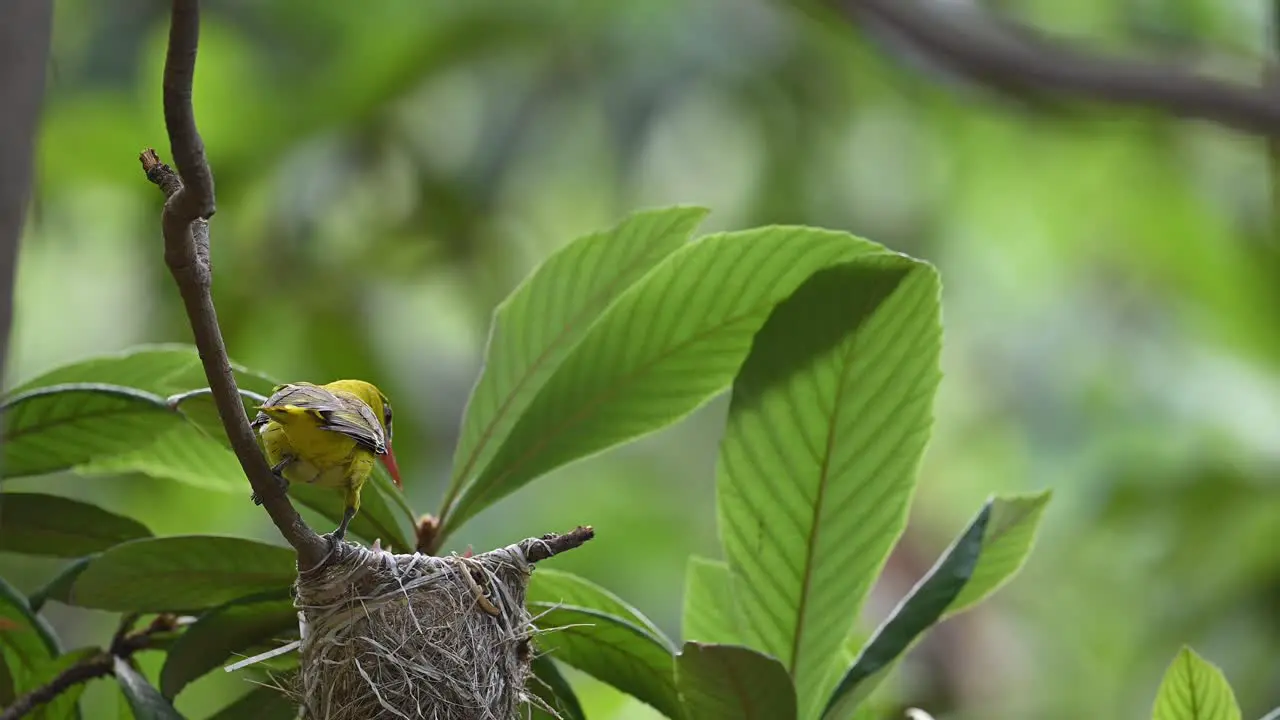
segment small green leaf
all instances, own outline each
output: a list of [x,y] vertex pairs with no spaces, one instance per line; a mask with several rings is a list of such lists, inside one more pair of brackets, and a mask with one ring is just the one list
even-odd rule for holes
[[1230,685],[1220,669],[1200,656],[1188,647],[1183,647],[1169,666],[1159,688],[1153,710],[1153,720],[1240,720],[1242,714]]
[[98,555],[94,554],[76,560],[66,565],[42,587],[31,594],[29,598],[29,603],[33,612],[38,612],[49,599],[56,600],[65,604],[72,604],[71,599],[74,583],[78,576]]
[[653,639],[674,652],[676,647],[655,624],[636,609],[609,591],[581,577],[566,572],[540,567],[532,574],[526,596],[526,602],[541,605],[562,604],[597,611],[618,617],[643,629],[651,635]]
[[43,474],[63,470],[97,458],[124,453],[149,444],[158,434],[184,424],[182,417],[166,405],[162,397],[142,391],[120,386],[93,384],[67,384],[39,388],[10,397],[0,407],[4,423],[3,438],[3,473],[6,478]]
[[684,244],[708,211],[701,208],[677,207],[633,213],[611,229],[578,238],[551,255],[522,282],[495,310],[483,368],[468,402],[456,451],[449,495],[452,499],[461,485],[483,470],[540,389],[591,328],[594,322],[625,290],[646,274],[654,265]]
[[871,255],[815,272],[775,310],[755,337],[751,352],[736,378],[718,464],[717,499],[720,533],[742,613],[746,644],[779,659],[793,676],[803,719],[817,715],[830,687],[832,665],[894,543],[905,527],[907,509],[932,422],[933,397],[939,382],[940,329],[939,278],[931,266],[901,255]]
[[[555,662],[543,654],[533,658],[531,664],[532,676],[527,683],[526,688],[560,716],[560,720],[585,720],[585,716],[577,697],[568,681],[564,678]],[[528,703],[532,720],[555,720],[555,716],[551,715],[534,703]]]
[[[941,614],[930,620],[940,598],[953,590],[954,573],[940,572],[941,567],[958,568],[963,558],[949,554],[940,559],[938,567],[930,572],[876,632],[864,648],[851,637],[847,646],[855,648],[842,684],[849,683],[853,689],[834,693],[831,705],[839,704],[839,711],[825,715],[830,720],[846,717],[851,708],[858,707],[893,669],[901,658],[920,638],[919,634],[907,637],[905,646],[897,648],[894,638],[903,639],[903,630],[914,625],[921,629],[970,609],[1004,585],[1023,565],[1032,548],[1039,521],[1051,496],[1050,490],[1039,493],[996,497],[985,504],[974,524],[986,513],[987,517],[981,541],[980,555],[970,577]],[[963,547],[957,542],[948,553],[955,553]],[[898,631],[888,633],[887,626],[895,623]],[[880,646],[873,650],[870,642],[880,642]]]
[[595,610],[534,601],[530,607],[540,631],[536,638],[536,646],[554,659],[576,668],[652,706],[674,720],[682,720],[681,708],[675,686],[673,653],[646,629],[620,617]]
[[[18,693],[24,694],[47,685],[68,668],[97,656],[101,651],[93,646],[70,651],[48,661],[30,672]],[[51,701],[36,708],[28,717],[32,720],[67,720],[78,717],[78,702],[85,689],[84,683],[77,683],[66,689]]]
[[677,684],[688,717],[700,720],[795,720],[797,711],[796,696],[792,681],[785,668],[775,659],[742,646],[705,644],[690,642],[685,644],[676,661]]
[[214,607],[241,597],[291,586],[296,578],[296,557],[291,549],[236,537],[190,535],[137,540],[118,545],[98,555],[75,580],[70,599],[75,605],[106,610],[156,612]]
[[28,674],[57,657],[61,652],[57,638],[50,626],[31,610],[25,598],[6,582],[0,578],[0,647],[19,694],[26,686],[24,681]]
[[480,474],[465,488],[443,522],[446,535],[476,513],[549,470],[651,432],[688,415],[726,387],[741,364],[755,334],[775,306],[817,269],[865,255],[885,255],[882,247],[847,234],[803,227],[771,227],[750,231],[706,236],[672,253],[610,305],[538,391]]
[[686,641],[696,641],[729,645],[740,642],[741,630],[735,598],[733,592],[731,571],[726,563],[692,555],[687,564],[683,616],[682,638]]
[[1033,547],[1040,520],[1051,497],[1051,490],[1045,490],[1037,493],[996,497],[994,502],[982,545],[982,554],[972,576],[960,594],[947,609],[942,618],[951,617],[973,607],[1003,587],[1023,566]]
[[292,701],[277,689],[263,685],[259,685],[216,713],[208,720],[295,720],[298,714],[298,708]]
[[77,557],[99,551],[128,540],[151,536],[150,531],[142,524],[130,518],[112,513],[91,504],[59,496],[35,493],[8,493],[0,494],[0,551],[59,557]]
[[[15,395],[35,388],[68,383],[103,383],[133,388],[160,395],[167,395],[208,385],[198,352],[194,346],[183,344],[140,345],[121,352],[92,357],[56,368],[11,389],[8,394]],[[241,388],[268,394],[277,381],[233,363],[237,383]]]
[[827,704],[823,717],[827,720],[838,720],[849,716],[876,685],[865,681],[878,673],[887,672],[891,666],[916,640],[923,632],[936,623],[961,593],[977,567],[983,550],[983,539],[991,518],[993,501],[988,501],[963,533],[943,555],[938,562],[879,627],[852,665],[844,674]]
[[185,720],[161,694],[136,670],[125,660],[115,656],[114,661],[115,676],[128,701],[136,720]]
[[[369,484],[376,489],[386,502],[391,511],[389,522],[398,527],[409,527],[407,538],[416,540],[416,528],[418,517],[414,510],[410,505],[404,492],[401,488],[396,487],[385,467],[381,463],[377,463],[370,478]],[[394,520],[398,516],[400,521]]]
[[235,600],[205,613],[181,635],[168,652],[160,677],[160,690],[165,697],[172,699],[187,685],[210,671],[221,667],[232,654],[257,644],[283,637],[298,630],[297,611],[287,589]]

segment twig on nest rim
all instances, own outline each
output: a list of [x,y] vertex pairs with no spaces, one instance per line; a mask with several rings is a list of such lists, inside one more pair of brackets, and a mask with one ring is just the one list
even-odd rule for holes
[[567,534],[547,534],[540,538],[530,538],[521,542],[519,546],[528,563],[535,563],[580,546],[594,537],[594,529],[590,526],[580,526]]
[[163,614],[156,617],[148,627],[140,631],[129,632],[136,615],[126,616],[107,650],[102,650],[67,668],[46,684],[18,698],[0,714],[0,720],[17,720],[40,706],[49,702],[75,685],[112,674],[117,658],[127,660],[136,652],[150,647],[155,634],[173,630],[177,624],[177,618],[169,614]]
[[277,484],[251,430],[227,354],[211,296],[208,219],[216,210],[213,178],[196,125],[191,91],[199,37],[199,0],[174,0],[163,81],[163,104],[166,127],[177,171],[162,163],[154,150],[148,149],[140,157],[147,178],[159,186],[166,196],[162,222],[165,245],[165,260],[181,294],[216,406],[232,447],[252,487],[279,530],[297,552],[299,568],[307,569],[321,563],[329,551],[328,543],[307,526]]
[[1238,129],[1272,137],[1280,137],[1280,97],[1272,88],[1220,80],[1176,65],[1095,55],[1020,27],[1015,31],[1006,30],[1010,22],[991,23],[957,22],[957,12],[942,7],[940,2],[897,0],[836,0],[838,10],[856,24],[870,19],[892,30],[921,51],[974,81],[1017,95],[1039,91],[1115,104],[1152,108],[1178,117],[1207,120]]

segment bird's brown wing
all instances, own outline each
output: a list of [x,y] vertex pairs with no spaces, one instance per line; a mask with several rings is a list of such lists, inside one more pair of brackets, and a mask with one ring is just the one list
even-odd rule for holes
[[327,410],[323,413],[325,421],[322,427],[351,437],[359,444],[378,454],[387,453],[386,440],[381,423],[367,404],[355,396],[350,396],[346,393],[334,393],[335,398],[340,402],[341,407]]
[[[321,386],[301,382],[279,386],[262,407],[291,406],[306,410],[313,414],[321,428],[348,436],[364,447],[378,454],[386,454],[386,438],[381,424],[369,406],[357,397],[345,392],[333,392]],[[264,413],[260,410],[252,424],[258,428],[270,420]]]

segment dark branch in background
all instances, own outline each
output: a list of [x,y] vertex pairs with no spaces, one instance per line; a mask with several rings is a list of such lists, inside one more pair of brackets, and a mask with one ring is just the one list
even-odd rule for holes
[[33,152],[45,85],[46,66],[49,52],[53,4],[47,0],[9,0],[4,3],[0,25],[0,377],[3,373],[12,318],[13,282],[19,239],[24,225],[31,184]]
[[880,26],[899,36],[929,58],[978,83],[1016,95],[1045,93],[1158,110],[1177,117],[1212,121],[1233,128],[1270,137],[1280,137],[1280,95],[1265,87],[1214,79],[1183,66],[1093,55],[1025,28],[1010,29],[1009,22],[973,22],[978,11],[968,8],[961,13],[936,7],[939,3],[904,0],[836,0],[836,8],[853,23]]
[[191,91],[199,37],[199,0],[174,0],[163,84],[164,117],[177,172],[160,162],[153,149],[140,156],[148,178],[161,187],[167,197],[162,218],[166,262],[181,294],[210,387],[225,430],[245,474],[281,534],[297,550],[299,569],[308,569],[321,563],[328,553],[328,544],[308,527],[280,489],[261,452],[246,415],[226,351],[212,299],[208,219],[215,211],[214,183],[195,121]]
[[49,702],[75,685],[112,674],[116,657],[127,661],[135,653],[150,647],[155,634],[173,631],[178,624],[174,615],[164,614],[156,617],[148,627],[139,631],[131,632],[136,615],[127,616],[122,622],[108,649],[100,651],[66,669],[48,683],[18,698],[0,714],[0,720],[18,720],[41,705]]

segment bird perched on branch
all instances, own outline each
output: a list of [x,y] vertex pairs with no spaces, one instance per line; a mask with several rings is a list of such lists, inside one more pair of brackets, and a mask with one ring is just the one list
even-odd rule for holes
[[[345,510],[340,526],[332,533],[335,541],[342,540],[352,519],[359,510],[362,488],[373,470],[375,457],[381,459],[398,488],[402,486],[392,447],[392,408],[386,396],[372,384],[357,380],[339,380],[325,385],[300,382],[277,386],[251,423],[261,439],[266,457],[284,492],[289,483],[303,483],[342,489],[345,494]],[[255,492],[254,502],[262,504]]]

